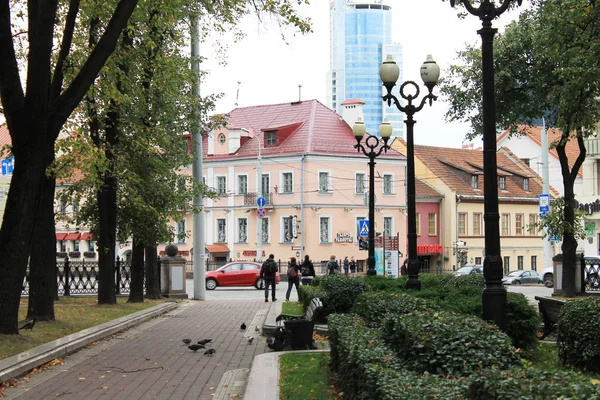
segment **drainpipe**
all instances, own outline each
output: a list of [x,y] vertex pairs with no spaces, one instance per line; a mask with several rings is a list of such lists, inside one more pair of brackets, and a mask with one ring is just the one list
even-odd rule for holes
[[303,262],[304,258],[305,248],[305,235],[306,237],[305,228],[304,205],[304,165],[306,154],[303,154],[301,158],[300,173],[300,207],[301,229],[301,247],[302,247],[300,252],[301,256],[299,263]]

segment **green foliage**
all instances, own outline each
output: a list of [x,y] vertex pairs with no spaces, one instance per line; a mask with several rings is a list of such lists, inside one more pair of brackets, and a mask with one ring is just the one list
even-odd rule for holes
[[[316,353],[314,352],[305,352],[301,353],[294,353],[282,354],[279,359],[280,363],[279,365],[280,379],[279,384],[281,400],[304,399],[314,398],[326,400],[335,398],[330,392],[329,378],[326,372],[327,365],[329,358],[329,353],[325,352]],[[302,373],[297,373],[301,366]],[[305,384],[310,381],[309,385]]]
[[367,276],[357,278],[362,279],[369,285],[371,291],[403,291],[406,283],[407,279],[406,277],[400,277],[397,279],[392,279],[379,275],[374,276]]
[[366,291],[368,287],[365,281],[350,276],[340,275],[328,275],[321,278],[319,288],[327,293],[326,299],[323,301],[325,314],[336,313],[346,313],[350,311],[357,297]]
[[308,286],[307,285],[299,286],[299,302],[301,302],[303,306],[304,310],[306,310],[310,303],[313,298],[319,298],[323,303],[327,303],[327,293],[321,287],[312,285]]
[[557,343],[559,354],[559,358],[563,364],[572,366],[591,371],[600,371],[600,343],[598,340],[598,334],[600,331],[600,298],[592,297],[566,302],[560,309],[557,339]]
[[389,292],[366,292],[357,298],[352,311],[364,318],[364,320],[370,323],[379,325],[389,314],[397,315],[415,312],[438,311],[442,308],[432,302],[418,298],[408,294]]
[[525,350],[531,350],[537,347],[538,343],[537,335],[541,323],[541,319],[538,310],[528,302],[527,298],[522,293],[513,293],[509,292],[507,295],[507,316],[508,324],[506,333],[511,339],[514,347]]
[[438,312],[418,312],[392,316],[384,322],[385,340],[395,351],[411,370],[421,373],[426,372],[443,375],[468,375],[476,371],[489,368],[506,369],[520,364],[517,351],[511,344],[509,338],[496,327],[485,322],[480,319],[443,311]]
[[485,285],[485,280],[482,274],[472,274],[457,276],[450,274],[446,274],[441,276],[441,281],[445,282],[443,284],[446,289],[453,289],[468,286],[478,287],[483,289]]
[[[468,315],[475,317],[481,317],[483,312],[482,297],[482,288],[478,285],[465,285],[467,284],[457,286],[450,290],[445,297],[439,302],[445,310]],[[464,277],[473,276],[474,275],[468,275]]]
[[565,235],[569,235],[575,238],[583,240],[586,236],[585,228],[583,223],[584,221],[585,212],[577,208],[573,209],[574,215],[574,220],[571,222],[565,220],[565,204],[564,197],[561,196],[551,201],[551,209],[548,216],[540,219],[536,226],[540,230],[547,228],[547,231],[544,231],[544,238],[549,237],[563,238]]

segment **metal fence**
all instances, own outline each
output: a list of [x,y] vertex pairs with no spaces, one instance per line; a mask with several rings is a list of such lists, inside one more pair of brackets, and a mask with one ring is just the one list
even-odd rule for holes
[[591,259],[583,258],[582,267],[582,273],[581,275],[582,283],[581,287],[586,291],[593,292],[600,292],[600,260],[596,259]]

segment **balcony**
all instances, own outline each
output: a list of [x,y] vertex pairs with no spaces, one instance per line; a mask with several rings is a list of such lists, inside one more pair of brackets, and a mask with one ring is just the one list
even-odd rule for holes
[[587,154],[586,153],[586,157],[600,157],[600,138],[586,138],[588,139],[584,139],[584,142]]
[[257,198],[260,197],[264,197],[266,201],[266,206],[269,206],[273,204],[272,199],[273,201],[273,193],[262,193],[264,194],[260,195],[257,193],[246,193],[244,196],[244,205],[247,206],[257,206]]

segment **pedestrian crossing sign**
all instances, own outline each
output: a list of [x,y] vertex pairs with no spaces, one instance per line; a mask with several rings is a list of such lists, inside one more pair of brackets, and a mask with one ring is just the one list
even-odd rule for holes
[[362,237],[368,237],[369,231],[369,220],[359,220],[359,236]]

